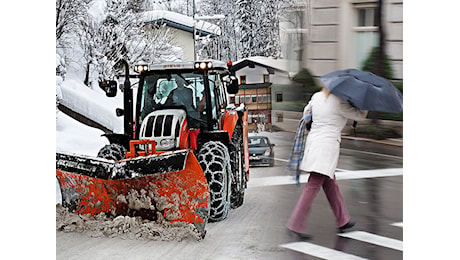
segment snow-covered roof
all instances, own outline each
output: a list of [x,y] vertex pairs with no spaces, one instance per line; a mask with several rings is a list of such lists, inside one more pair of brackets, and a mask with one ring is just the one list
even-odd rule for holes
[[[194,21],[193,17],[169,11],[161,10],[155,10],[151,11],[144,12],[143,21],[146,23],[165,23],[169,26],[186,31],[193,33],[193,29]],[[197,20],[196,23],[196,30],[198,34],[205,36],[209,35],[216,36],[221,35],[221,31],[220,27],[214,24],[205,21]]]
[[270,67],[277,70],[281,71],[288,72],[290,76],[294,75],[298,72],[299,68],[299,61],[294,61],[292,60],[269,57],[257,56],[252,56],[254,57],[250,57],[243,59],[239,60],[233,63],[233,67],[239,68],[238,63],[242,67],[246,66],[246,63],[251,62],[255,63],[261,66]]

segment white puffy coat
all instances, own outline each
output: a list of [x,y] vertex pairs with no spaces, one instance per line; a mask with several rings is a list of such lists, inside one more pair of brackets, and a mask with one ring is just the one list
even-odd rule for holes
[[308,172],[316,172],[333,178],[337,164],[340,150],[341,132],[345,126],[348,119],[359,121],[365,119],[368,111],[362,111],[353,107],[347,102],[332,94],[328,95],[323,91],[314,94],[304,110],[304,114],[311,113],[313,122],[309,133],[306,142],[304,155],[299,167],[300,170]]

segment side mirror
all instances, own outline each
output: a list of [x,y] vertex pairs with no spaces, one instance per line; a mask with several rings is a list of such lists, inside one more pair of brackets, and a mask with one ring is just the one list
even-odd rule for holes
[[104,90],[106,94],[107,97],[115,97],[117,93],[117,82],[114,80],[105,80],[103,81],[99,81],[99,84],[100,88]]
[[237,94],[239,90],[239,86],[237,78],[234,76],[230,76],[229,79],[229,83],[227,85],[227,90],[228,94]]

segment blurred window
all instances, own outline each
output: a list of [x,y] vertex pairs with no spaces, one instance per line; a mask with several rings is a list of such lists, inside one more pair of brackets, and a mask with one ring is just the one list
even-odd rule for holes
[[364,4],[362,5],[356,5],[356,17],[354,30],[355,32],[355,66],[360,69],[363,65],[363,63],[368,56],[373,47],[378,46],[378,33],[376,9],[375,5]]
[[282,102],[283,100],[283,94],[281,92],[277,92],[276,95],[276,102]]

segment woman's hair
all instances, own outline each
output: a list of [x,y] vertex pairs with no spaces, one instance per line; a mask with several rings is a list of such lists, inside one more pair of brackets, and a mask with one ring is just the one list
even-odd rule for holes
[[326,86],[322,85],[322,91],[326,94],[326,98],[329,97],[330,93]]

